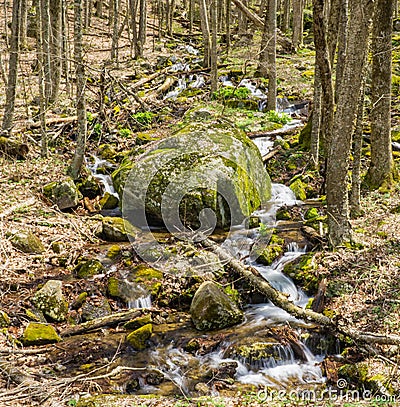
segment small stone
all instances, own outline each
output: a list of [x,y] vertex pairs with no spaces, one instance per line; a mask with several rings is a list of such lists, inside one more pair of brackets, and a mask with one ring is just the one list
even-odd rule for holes
[[100,208],[103,210],[113,209],[117,207],[119,203],[119,201],[118,197],[114,195],[109,193],[110,192],[105,192],[104,196],[103,196],[99,202]]
[[121,218],[115,217],[103,217],[102,222],[100,229],[97,234],[99,237],[107,241],[115,242],[124,241],[134,240],[139,230],[133,226],[126,220]]
[[11,321],[7,313],[1,310],[0,311],[0,328],[5,328],[9,326],[11,322]]
[[131,320],[124,324],[124,328],[127,330],[135,330],[143,326],[151,323],[152,321],[152,319],[151,314],[146,314],[146,315],[135,318],[136,319]]
[[146,348],[146,341],[151,337],[152,333],[152,324],[146,324],[127,335],[126,340],[134,349],[138,350],[142,350]]
[[115,259],[121,255],[122,251],[121,252],[121,247],[118,245],[112,245],[108,250],[106,256],[107,258],[115,260],[113,259]]
[[243,319],[243,313],[231,299],[228,295],[221,291],[215,283],[210,281],[204,281],[196,292],[191,303],[190,312],[193,323],[198,330],[207,330],[220,329],[240,323]]
[[70,308],[76,310],[82,307],[88,296],[88,294],[87,292],[83,292],[78,295],[78,296],[72,303]]
[[102,264],[99,260],[95,259],[91,259],[80,263],[76,266],[74,270],[78,278],[87,278],[100,274],[104,271],[104,268]]
[[11,237],[11,243],[16,249],[20,250],[25,253],[40,254],[44,252],[45,248],[42,243],[40,239],[31,232],[18,232]]
[[70,178],[60,182],[52,182],[43,187],[43,194],[47,197],[52,201],[58,206],[60,210],[63,210],[76,207],[79,201],[82,197],[80,193],[73,180]]
[[111,308],[109,302],[104,297],[101,302],[96,304],[85,302],[82,307],[82,320],[84,321],[88,321],[103,317],[107,315],[111,314]]
[[46,324],[31,322],[27,327],[23,333],[22,342],[25,346],[42,345],[54,343],[61,341],[61,339],[57,333],[53,326]]
[[32,302],[38,310],[42,311],[44,315],[52,320],[60,322],[65,320],[68,309],[68,303],[64,297],[62,293],[62,282],[58,280],[50,280],[37,292],[32,299]]
[[51,243],[51,246],[54,253],[59,254],[62,252],[63,248],[63,243],[58,241],[55,241]]

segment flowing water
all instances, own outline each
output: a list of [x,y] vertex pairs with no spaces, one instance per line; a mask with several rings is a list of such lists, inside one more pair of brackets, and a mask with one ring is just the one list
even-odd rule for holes
[[[222,330],[225,338],[207,354],[193,354],[185,351],[180,343],[182,333],[173,335],[163,343],[158,343],[155,350],[146,350],[146,361],[163,372],[165,377],[186,395],[190,394],[197,379],[206,371],[218,372],[229,367],[234,369],[234,379],[240,383],[283,389],[323,383],[324,379],[319,364],[324,356],[315,356],[301,339],[303,331],[311,326],[305,322],[297,320],[292,316],[269,302],[250,304],[246,307],[244,322],[237,326]],[[295,242],[287,245],[285,254],[270,266],[265,266],[257,263],[252,254],[253,246],[264,237],[259,229],[247,229],[244,224],[234,228],[222,244],[225,250],[255,267],[272,286],[284,293],[298,306],[305,307],[309,300],[306,294],[294,284],[292,280],[282,272],[285,265],[305,253],[307,247],[299,247]],[[274,227],[276,223],[276,210],[284,205],[291,206],[299,203],[290,189],[282,184],[272,184],[272,198],[267,206],[255,212],[266,229]],[[151,308],[151,299],[147,292],[137,295],[140,286],[135,285],[132,290],[135,294],[129,302],[129,307],[142,308]],[[288,341],[280,341],[270,334],[271,328],[283,328],[290,325],[297,336],[295,343]],[[97,173],[97,168],[106,163],[95,157],[94,163],[89,166],[92,172],[105,186],[106,191],[115,195],[110,179]],[[272,140],[259,138],[255,141],[262,155],[266,153],[272,148]],[[155,393],[161,391],[159,387],[143,383],[140,393]],[[249,352],[240,352],[244,345],[248,347]],[[197,332],[197,337],[208,338],[208,336]],[[191,327],[192,338],[196,335]],[[132,359],[132,365],[138,363]]]

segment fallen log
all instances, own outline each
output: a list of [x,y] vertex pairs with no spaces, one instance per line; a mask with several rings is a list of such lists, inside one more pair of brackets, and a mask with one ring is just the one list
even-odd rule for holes
[[60,335],[63,337],[78,335],[87,332],[106,326],[111,326],[116,325],[120,323],[128,321],[141,315],[143,311],[136,309],[131,309],[131,310],[119,313],[112,314],[83,323],[75,326],[69,327],[62,331]]
[[243,264],[241,261],[234,258],[227,252],[212,241],[203,235],[201,242],[202,246],[214,252],[220,259],[222,263],[227,265],[249,282],[252,287],[256,290],[269,299],[273,304],[299,319],[316,323],[327,328],[331,333],[344,335],[357,343],[366,344],[372,343],[382,345],[400,345],[400,336],[396,335],[384,335],[367,332],[359,332],[358,330],[344,326],[340,326],[337,322],[322,314],[313,311],[309,309],[304,309],[296,305],[288,299],[286,295],[272,287],[268,281],[264,279],[256,269],[248,265]]
[[274,130],[268,131],[258,132],[254,132],[248,133],[248,137],[251,139],[259,138],[263,137],[280,136],[294,134],[299,130],[299,128],[303,127],[303,123],[299,123],[291,126],[284,126],[280,128]]

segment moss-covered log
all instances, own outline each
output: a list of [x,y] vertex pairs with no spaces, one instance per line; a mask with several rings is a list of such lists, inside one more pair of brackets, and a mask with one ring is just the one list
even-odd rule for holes
[[9,138],[4,136],[0,138],[0,154],[6,156],[19,159],[25,159],[29,151],[28,145],[15,138]]

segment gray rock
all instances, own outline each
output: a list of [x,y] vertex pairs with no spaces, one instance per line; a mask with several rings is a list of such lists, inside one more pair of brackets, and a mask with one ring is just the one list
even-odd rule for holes
[[126,220],[121,218],[115,217],[104,217],[97,233],[99,237],[107,241],[116,242],[134,240],[139,230],[133,226]]
[[44,252],[45,248],[39,238],[31,232],[18,232],[11,237],[10,241],[13,246],[17,249],[23,251],[21,252],[28,253],[39,254]]
[[60,182],[52,182],[43,187],[43,191],[44,195],[52,201],[62,210],[76,207],[80,199],[82,199],[82,196],[78,190],[73,180],[70,178]]
[[68,310],[68,303],[64,297],[62,293],[62,282],[58,280],[49,280],[40,290],[36,292],[32,299],[32,302],[38,310],[42,311],[44,315],[52,320],[57,321],[64,321],[66,317]]

